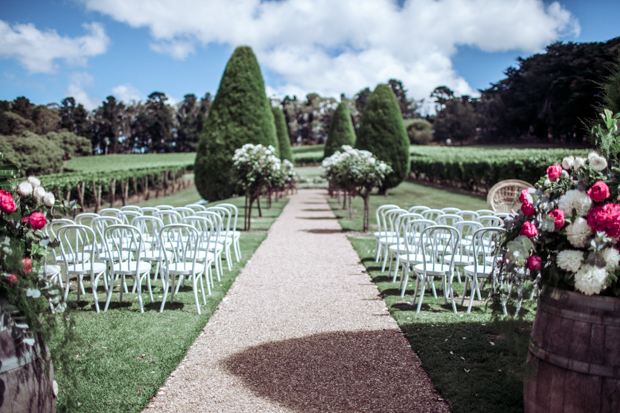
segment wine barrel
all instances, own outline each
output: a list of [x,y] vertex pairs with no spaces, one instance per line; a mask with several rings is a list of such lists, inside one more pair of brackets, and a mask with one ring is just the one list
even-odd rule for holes
[[528,362],[534,365],[535,371],[531,377],[526,378],[524,386],[524,404],[526,413],[595,412],[620,412],[620,298],[612,297],[590,296],[546,286],[541,293],[530,340]]
[[38,413],[53,413],[56,409],[56,399],[54,391],[54,378],[52,365],[46,351],[37,343],[31,346],[23,342],[23,331],[14,324],[9,314],[0,310],[0,413],[21,413],[25,412]]

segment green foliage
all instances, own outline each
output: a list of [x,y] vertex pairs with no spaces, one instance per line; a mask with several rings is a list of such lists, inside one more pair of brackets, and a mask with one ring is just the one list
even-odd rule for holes
[[41,136],[29,131],[25,131],[20,135],[1,136],[0,141],[0,152],[4,153],[6,160],[16,165],[20,170],[20,176],[37,175],[59,173],[62,169],[63,165],[62,161],[65,153],[58,145],[54,139],[50,139],[45,136]]
[[620,56],[619,54],[617,60],[612,66],[611,74],[606,78],[602,88],[603,88],[603,102],[602,106],[610,110],[614,113],[620,113]]
[[433,127],[431,123],[424,119],[408,119],[404,121],[408,137],[411,144],[420,145],[427,145],[432,142],[433,138],[432,131]]
[[57,132],[51,132],[46,135],[47,138],[55,143],[64,153],[64,158],[68,159],[77,154],[84,156],[90,155],[92,152],[92,142],[87,138],[79,136],[71,132],[65,130],[61,130]]
[[380,160],[391,166],[393,172],[387,176],[384,185],[385,189],[395,187],[407,177],[409,172],[409,144],[398,102],[392,90],[388,85],[379,84],[368,99],[362,116],[355,146],[359,149],[370,151]]
[[257,60],[251,48],[247,46],[241,46],[236,48],[227,65],[221,80],[218,92],[213,102],[198,148],[195,165],[195,180],[197,189],[203,198],[211,201],[229,197],[235,192],[237,177],[232,174],[233,155],[235,150],[247,143],[277,146],[277,139],[273,115],[266,97],[264,83]]
[[620,113],[615,114],[611,111],[605,108],[604,111],[601,115],[602,123],[596,124],[591,128],[591,139],[599,152],[599,154],[608,159],[613,160],[620,158],[620,133],[618,130],[618,120],[620,117]]
[[[310,145],[324,141],[327,137],[330,123],[335,109],[338,103],[333,97],[322,97],[316,93],[311,93],[306,96],[306,101],[298,100],[295,95],[292,99],[287,96],[282,100],[282,107],[289,130],[289,136],[304,145]],[[352,107],[354,101],[344,98],[343,101],[347,101]]]
[[449,139],[454,143],[458,142],[462,143],[474,137],[476,125],[476,116],[470,99],[467,95],[462,97],[451,99],[446,101],[442,110],[438,113],[433,127],[435,140],[441,142],[445,141]]
[[545,174],[548,166],[561,163],[562,159],[567,156],[587,156],[588,151],[584,150],[549,149],[486,149],[482,147],[424,147],[416,146],[411,149],[411,174],[418,179],[423,179],[433,183],[482,192],[486,192],[489,188],[499,181],[509,179],[519,179],[533,184],[538,181],[539,177]]
[[273,113],[278,142],[279,156],[281,160],[287,160],[293,163],[293,155],[291,149],[290,140],[287,127],[286,122],[284,115],[282,111],[279,107],[272,107],[272,111]]
[[193,165],[195,158],[195,153],[171,153],[169,154],[121,154],[104,156],[82,157],[75,157],[68,163],[65,169],[78,172],[106,172],[130,170],[134,169],[153,168],[180,167],[188,168]]
[[332,118],[326,143],[325,142],[324,157],[326,158],[330,156],[335,152],[341,150],[342,146],[345,145],[353,146],[355,143],[355,134],[348,105],[342,101],[336,109]]

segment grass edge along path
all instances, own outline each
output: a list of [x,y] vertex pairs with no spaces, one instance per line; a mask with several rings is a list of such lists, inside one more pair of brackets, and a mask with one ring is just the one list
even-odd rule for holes
[[[348,238],[372,280],[379,290],[391,315],[396,321],[419,358],[437,390],[450,405],[453,412],[523,412],[523,377],[527,372],[522,365],[527,351],[526,345],[533,318],[532,303],[527,306],[525,319],[520,321],[492,321],[490,310],[481,303],[475,303],[471,315],[464,314],[464,308],[457,304],[457,314],[453,313],[450,305],[444,305],[440,290],[440,282],[436,281],[439,299],[434,299],[427,292],[420,314],[411,305],[414,283],[410,281],[404,299],[400,298],[398,283],[392,283],[392,273],[381,272],[381,266],[374,262],[375,243],[373,235],[354,232],[361,228],[360,220],[363,209],[360,199],[353,201],[354,220],[348,220],[348,211],[341,210],[342,204],[334,199],[328,199],[329,204],[339,218],[339,222],[344,231],[351,231]],[[416,204],[437,207],[454,206],[474,209],[482,201],[460,191],[446,190],[405,182],[392,191],[393,197],[373,196],[371,203],[371,222],[378,205],[392,203],[406,207]],[[456,283],[457,303],[460,303],[463,286]]]
[[[124,294],[123,302],[119,304],[118,281],[107,313],[95,313],[90,285],[85,278],[86,294],[78,305],[76,301],[76,284],[73,279],[68,301],[73,309],[71,316],[75,322],[75,340],[65,344],[56,337],[49,344],[51,351],[63,349],[70,357],[70,362],[55,371],[59,389],[57,411],[103,412],[137,412],[142,410],[157,393],[168,377],[181,361],[215,311],[240,272],[267,236],[265,231],[242,232],[241,239],[242,260],[238,263],[233,259],[233,271],[225,269],[220,283],[214,275],[215,287],[211,296],[207,296],[207,305],[201,305],[201,315],[197,314],[191,284],[182,287],[173,304],[168,301],[163,313],[159,312],[163,291],[161,281],[153,283],[154,302],[150,303],[147,292],[142,291],[145,313],[140,313],[137,294]],[[256,218],[267,231],[288,202],[287,197],[272,203],[272,208],[263,211],[269,218]],[[105,302],[105,295],[100,280],[98,292],[99,303],[102,309]],[[175,204],[175,195],[159,200],[161,204]],[[226,201],[243,202],[241,197]],[[132,282],[128,280],[128,287],[131,292]],[[76,383],[76,388],[70,391],[72,383]]]

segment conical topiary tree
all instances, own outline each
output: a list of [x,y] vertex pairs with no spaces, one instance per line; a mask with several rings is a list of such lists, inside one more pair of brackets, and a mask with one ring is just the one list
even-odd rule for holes
[[380,160],[385,162],[391,166],[393,171],[387,176],[381,189],[384,193],[389,188],[395,187],[408,176],[410,168],[409,143],[398,102],[391,88],[385,84],[379,84],[369,97],[360,122],[355,147],[359,149],[370,151]]
[[235,191],[237,184],[237,178],[233,172],[233,157],[235,150],[247,143],[278,146],[273,115],[266,96],[264,82],[257,60],[250,46],[240,46],[235,49],[224,71],[217,94],[213,102],[198,146],[194,170],[196,187],[203,199],[214,200],[230,197]]
[[340,150],[343,145],[353,146],[355,143],[355,133],[351,118],[350,112],[348,106],[345,102],[341,102],[334,113],[333,117],[330,124],[330,127],[324,150],[324,157],[326,158],[330,156],[335,152]]
[[272,111],[274,118],[275,125],[279,147],[279,158],[282,160],[287,160],[293,163],[294,162],[289,138],[288,129],[284,115],[282,110],[278,107],[272,107]]

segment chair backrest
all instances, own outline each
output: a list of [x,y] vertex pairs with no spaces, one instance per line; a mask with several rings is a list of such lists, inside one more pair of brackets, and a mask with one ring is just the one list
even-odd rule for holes
[[233,218],[234,220],[232,225],[231,228],[232,231],[236,231],[237,229],[238,209],[236,205],[229,203],[221,203],[216,206],[224,207],[230,209],[234,217]]
[[495,212],[491,210],[487,209],[480,209],[475,211],[478,215],[479,217],[484,216],[494,216],[495,214]]
[[513,210],[518,210],[522,204],[518,200],[520,194],[523,189],[527,189],[534,186],[527,182],[520,180],[505,180],[497,183],[490,189],[487,195],[487,203],[489,208],[495,212],[500,212],[509,213]]
[[95,218],[99,217],[100,215],[95,213],[91,213],[85,212],[87,213],[82,213],[75,216],[75,223],[79,225],[83,225],[90,226],[90,222]]
[[219,206],[214,206],[207,208],[207,212],[209,211],[218,213],[222,218],[222,227],[220,230],[222,237],[231,237],[231,232],[230,232],[232,213],[230,209],[223,207]]
[[215,244],[219,243],[224,235],[224,220],[221,214],[216,211],[210,210],[202,211],[198,212],[193,216],[199,217],[203,217],[208,219],[212,221],[214,226]]
[[466,221],[475,221],[479,216],[475,211],[467,210],[463,210],[458,213],[459,217],[460,216]]
[[382,205],[377,208],[376,213],[376,219],[378,228],[378,232],[386,232],[385,213],[391,209],[400,208],[396,205],[392,204],[385,204],[387,205]]
[[155,213],[155,216],[162,220],[164,224],[164,225],[179,224],[182,218],[181,214],[177,212],[172,209],[168,210],[160,210]]
[[174,210],[175,208],[175,207],[168,205],[157,205],[156,208],[161,211],[166,210]]
[[159,234],[164,225],[164,224],[159,218],[151,216],[137,216],[131,221],[131,225],[139,229],[145,240],[145,244],[144,246],[145,250],[159,250],[160,244]]
[[194,215],[195,213],[195,211],[193,209],[185,207],[175,207],[175,209],[174,210],[179,213],[182,217],[183,218]]
[[[75,222],[69,219],[55,219],[45,224],[44,231],[49,238],[53,241],[58,239],[60,241],[58,237],[58,232],[61,227],[68,225],[75,225]],[[52,249],[53,258],[55,263],[60,252],[55,249]]]
[[[501,249],[501,241],[505,233],[505,229],[491,227],[489,228],[482,228],[476,231],[473,236],[473,248],[475,260],[474,259],[475,269],[479,265],[486,265],[495,268]],[[490,262],[488,258],[491,258]]]
[[445,215],[444,211],[437,209],[429,209],[421,212],[422,216],[423,214],[424,219],[428,219],[434,221],[436,221],[438,216],[443,215]]
[[506,213],[498,212],[499,213],[495,213],[495,216],[503,220],[508,217],[514,214],[509,213]]
[[101,216],[109,216],[116,217],[121,211],[120,209],[114,208],[104,208],[100,210],[99,210],[98,214]]
[[494,216],[490,216],[486,215],[484,216],[480,216],[476,221],[481,223],[484,227],[500,227],[503,225],[503,221],[500,217]]
[[195,216],[184,217],[181,223],[190,225],[199,231],[200,235],[196,249],[200,251],[210,251],[211,247],[215,245],[216,240],[216,225],[212,219],[208,217],[194,215]]
[[123,223],[123,224],[130,225],[131,221],[136,217],[141,216],[143,215],[141,211],[129,210],[125,210],[118,213],[117,216]]
[[458,231],[455,227],[450,226],[434,225],[424,229],[420,237],[420,245],[425,246],[420,250],[422,251],[424,268],[427,270],[429,266],[435,267],[444,263],[441,259],[450,255],[449,267],[449,271],[452,271],[454,267],[454,260],[455,254],[452,253],[456,251],[460,241],[460,235]]
[[455,224],[459,222],[464,221],[464,219],[460,216],[459,215],[446,213],[445,215],[441,215],[437,217],[436,221],[437,225],[451,226],[455,226]]
[[[104,231],[104,240],[103,244],[108,258],[113,266],[117,265],[120,270],[121,264],[128,269],[123,273],[130,273],[133,264],[136,263],[135,270],[132,272],[138,271],[139,265],[144,247],[144,238],[138,228],[134,226],[122,224],[114,224],[106,227]],[[132,254],[135,250],[136,254]]]
[[105,247],[103,246],[104,240],[104,236],[106,228],[112,225],[120,225],[123,223],[119,218],[110,216],[103,216],[95,218],[91,221],[91,228],[95,234],[96,239],[95,242],[95,250],[97,254],[98,259],[105,257],[106,251]]
[[[69,269],[69,265],[76,262],[76,257],[81,257],[80,262],[88,262],[92,263],[94,257],[91,253],[95,239],[95,234],[92,229],[84,225],[66,224],[59,228],[57,234],[57,238],[60,243],[60,252],[65,264],[65,268]],[[93,267],[91,264],[91,271]]]
[[432,208],[425,206],[413,206],[408,209],[409,214],[410,213],[420,213],[420,214],[424,211],[429,210]]
[[156,216],[156,213],[159,212],[159,209],[154,207],[142,207],[141,210],[142,214],[145,215]]
[[189,208],[195,211],[195,212],[204,211],[206,210],[206,207],[200,204],[189,204],[184,207]]
[[444,214],[455,214],[462,210],[460,208],[452,207],[446,207],[440,209],[446,213]]
[[123,206],[119,209],[122,211],[133,211],[142,212],[142,208],[138,206],[134,205],[125,205],[127,206]]
[[462,253],[471,254],[471,249],[468,247],[472,244],[469,243],[472,239],[475,232],[485,227],[479,222],[475,221],[461,221],[454,226],[459,232],[461,239],[462,243],[467,244]]
[[[160,232],[160,238],[162,242],[160,249],[161,256],[165,258],[164,269],[168,271],[174,263],[190,263],[192,267],[184,269],[194,271],[197,261],[198,254],[195,253],[200,237],[200,232],[192,226],[187,224],[171,224],[163,227]],[[164,248],[163,245],[167,245],[168,247]]]
[[402,215],[407,214],[406,210],[398,208],[388,210],[385,214],[386,232],[392,234],[396,233],[398,229],[398,224],[399,222],[398,217]]
[[434,221],[425,219],[413,219],[408,221],[404,227],[404,235],[403,240],[408,254],[419,254],[422,247],[421,240],[421,235],[426,228],[436,225]]

